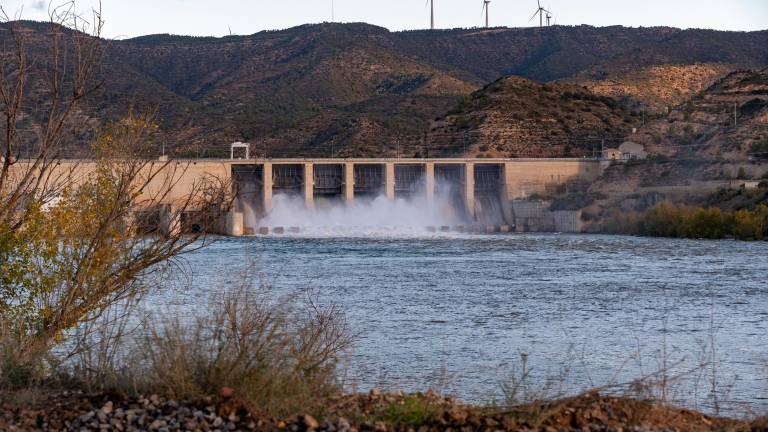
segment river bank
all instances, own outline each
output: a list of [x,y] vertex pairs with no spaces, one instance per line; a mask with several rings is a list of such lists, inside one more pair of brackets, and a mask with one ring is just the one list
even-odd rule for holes
[[9,431],[107,430],[122,431],[175,431],[179,430],[262,431],[317,431],[340,432],[434,431],[443,430],[474,431],[680,431],[768,431],[768,417],[745,420],[716,417],[651,401],[606,396],[590,393],[574,398],[540,402],[512,407],[473,406],[429,392],[425,394],[382,393],[375,389],[368,393],[340,396],[329,403],[322,413],[299,413],[282,418],[260,416],[257,408],[238,398],[236,391],[225,387],[220,395],[191,402],[179,402],[154,395],[132,397],[116,394],[86,394],[78,392],[65,392],[34,396],[34,400],[19,405],[20,400],[3,403],[0,418],[0,430]]

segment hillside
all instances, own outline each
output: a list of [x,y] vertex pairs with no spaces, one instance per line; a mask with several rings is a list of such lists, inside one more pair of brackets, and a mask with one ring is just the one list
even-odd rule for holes
[[[542,82],[574,78],[597,81],[622,74],[629,66],[686,65],[718,63],[740,68],[768,66],[768,31],[745,33],[656,28],[592,27],[506,28],[395,32],[365,24],[319,24],[241,36],[211,38],[159,35],[106,42],[102,74],[105,84],[82,115],[97,124],[121,116],[130,104],[139,109],[158,109],[169,147],[181,155],[222,155],[229,141],[245,139],[255,144],[258,153],[275,156],[416,154],[424,144],[424,134],[464,97],[502,76],[517,75]],[[35,52],[43,52],[47,24],[20,22],[32,36],[28,45]],[[653,86],[667,86],[665,81],[655,81]],[[632,94],[642,101],[642,89]],[[652,88],[649,95],[667,91]],[[7,32],[0,32],[0,43],[7,37]]]
[[629,138],[643,144],[653,156],[648,160],[610,166],[601,178],[590,187],[590,196],[595,199],[585,210],[586,219],[592,222],[592,229],[600,229],[599,222],[616,209],[626,212],[643,211],[663,200],[708,206],[719,206],[729,210],[747,208],[765,200],[766,189],[742,189],[741,185],[749,181],[757,182],[768,177],[768,70],[758,71],[735,71],[722,78],[687,102],[676,107],[668,114],[653,120]]
[[711,86],[688,101],[675,107],[666,117],[657,119],[648,123],[633,140],[643,143],[651,152],[670,157],[702,158],[715,160],[744,161],[749,159],[750,148],[758,142],[768,136],[768,68],[761,71],[735,71],[720,79]]
[[617,72],[613,75],[600,79],[589,79],[589,72],[582,73],[566,81],[582,85],[597,94],[612,97],[625,106],[637,111],[645,111],[646,115],[666,114],[669,108],[684,103],[698,93],[704,90],[733,69],[730,65],[712,63],[710,64],[684,64],[680,65],[672,64],[650,66],[625,72]]
[[473,156],[488,157],[571,157],[596,156],[602,145],[610,145],[623,139],[640,120],[636,112],[629,111],[609,97],[597,95],[579,86],[561,83],[541,83],[518,77],[507,77],[494,82],[466,99],[443,119],[435,122],[428,136],[428,146],[441,154],[462,153]]

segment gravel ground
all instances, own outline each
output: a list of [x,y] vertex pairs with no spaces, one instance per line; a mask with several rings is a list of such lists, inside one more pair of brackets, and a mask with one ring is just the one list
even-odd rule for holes
[[382,394],[375,390],[368,394],[343,396],[332,402],[325,417],[321,420],[308,414],[300,414],[284,419],[254,418],[231,389],[224,389],[222,396],[193,403],[181,403],[154,395],[130,397],[113,394],[89,395],[78,392],[64,392],[36,397],[34,402],[5,402],[0,413],[0,431],[214,431],[359,432],[500,431],[538,431],[549,432],[572,431],[646,432],[733,431],[768,432],[768,418],[747,422],[711,417],[695,412],[631,399],[613,398],[592,394],[566,400],[536,404],[505,410],[468,406],[450,398],[443,398],[431,393],[410,395],[399,393]]

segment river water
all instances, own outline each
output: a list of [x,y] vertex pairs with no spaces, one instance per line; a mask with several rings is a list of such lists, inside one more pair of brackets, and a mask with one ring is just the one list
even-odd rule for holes
[[521,353],[527,357],[531,386],[542,386],[547,380],[562,383],[569,392],[612,383],[620,383],[667,368],[671,374],[689,372],[667,386],[668,398],[693,407],[712,409],[712,363],[719,402],[733,410],[768,410],[768,242],[701,241],[610,236],[539,234],[483,235],[396,234],[385,232],[340,238],[330,235],[223,238],[209,247],[185,256],[191,278],[151,302],[181,312],[203,308],[211,294],[238,283],[244,267],[252,267],[279,295],[314,289],[321,302],[341,305],[358,337],[347,364],[347,381],[359,391],[379,386],[388,389],[423,390],[433,386],[471,402],[485,402],[502,397],[500,385],[520,370]]

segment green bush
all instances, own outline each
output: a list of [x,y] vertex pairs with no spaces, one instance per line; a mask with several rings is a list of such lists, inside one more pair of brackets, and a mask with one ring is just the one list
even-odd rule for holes
[[[648,210],[639,217],[636,223],[636,231],[641,235],[659,237],[719,239],[730,237],[742,240],[760,240],[768,238],[768,205],[759,205],[753,210],[741,210],[734,212],[724,211],[716,207],[706,208],[672,204],[668,202],[663,202]],[[624,226],[623,232],[632,234],[632,228]],[[616,223],[608,224],[616,229]],[[618,221],[619,219],[615,214],[613,220]],[[625,224],[629,219],[624,217]]]
[[695,238],[718,239],[724,238],[727,234],[727,221],[728,217],[718,208],[698,208],[694,210],[688,209],[683,210],[682,222],[678,229],[678,237]]
[[437,409],[431,402],[417,395],[406,396],[404,400],[387,405],[377,417],[384,421],[389,423],[416,427],[426,424],[436,417]]
[[471,96],[465,96],[460,99],[458,103],[449,113],[449,115],[462,113],[471,109],[473,104],[473,100]]
[[753,143],[750,148],[750,153],[755,157],[759,159],[768,159],[768,138],[765,138],[760,141]]
[[742,240],[762,240],[764,237],[764,222],[761,217],[757,212],[750,212],[746,210],[741,210],[734,213],[733,234],[735,238]]
[[679,237],[684,218],[684,212],[682,208],[667,202],[663,202],[645,212],[641,217],[638,223],[638,232],[642,235],[658,237]]

